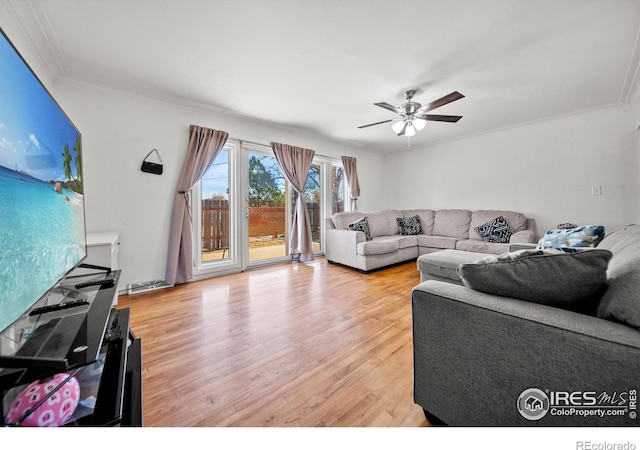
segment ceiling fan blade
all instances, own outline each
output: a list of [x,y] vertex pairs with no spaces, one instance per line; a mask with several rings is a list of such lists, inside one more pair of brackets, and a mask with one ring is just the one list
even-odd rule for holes
[[462,118],[462,116],[444,115],[432,115],[424,114],[426,115],[416,116],[423,119],[432,121],[451,122],[456,122]]
[[382,103],[374,103],[374,105],[387,109],[401,115],[404,115],[404,111],[401,109],[397,107],[385,102],[380,102]]
[[404,122],[404,125],[402,129],[397,135],[397,136],[401,136],[405,135],[406,129],[407,131],[408,122]]
[[391,122],[394,119],[389,119],[384,121],[373,123],[366,125],[360,126],[357,128],[364,128],[368,127],[385,123]]
[[465,97],[457,91],[455,91],[441,98],[430,103],[424,105],[416,111],[416,115],[422,114],[426,112],[445,105],[449,103]]

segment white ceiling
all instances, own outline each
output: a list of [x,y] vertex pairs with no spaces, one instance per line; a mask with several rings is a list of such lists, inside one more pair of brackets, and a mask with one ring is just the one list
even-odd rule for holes
[[52,77],[90,80],[156,95],[195,102],[251,118],[293,127],[382,153],[407,149],[406,137],[396,137],[388,124],[361,129],[357,126],[394,118],[395,114],[372,104],[376,102],[403,103],[402,91],[417,87],[415,100],[424,104],[457,90],[466,97],[430,112],[464,116],[458,123],[429,122],[426,128],[410,140],[412,148],[576,112],[637,101],[639,60],[640,0],[627,0],[127,0],[3,0],[21,23]]

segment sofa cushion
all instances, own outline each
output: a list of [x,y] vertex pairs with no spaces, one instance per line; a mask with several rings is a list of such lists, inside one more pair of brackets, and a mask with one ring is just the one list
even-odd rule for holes
[[403,217],[402,211],[398,210],[384,210],[385,217],[387,221],[387,231],[383,235],[387,236],[398,235],[399,233],[399,228],[396,219],[399,217]]
[[504,217],[508,223],[513,233],[516,233],[526,229],[526,218],[524,214],[512,211],[498,210],[476,210],[471,213],[471,220],[469,234],[469,239],[483,239],[474,229],[500,216]]
[[357,251],[358,255],[366,256],[373,255],[379,255],[398,251],[399,247],[398,240],[393,238],[374,238],[373,240],[365,242],[357,243]]
[[568,247],[572,248],[581,247],[595,247],[603,239],[605,231],[605,227],[598,225],[588,225],[579,227],[566,229],[556,229],[547,231],[543,237],[538,242],[537,249],[551,248],[559,248]]
[[348,225],[348,229],[355,231],[360,231],[364,232],[366,241],[370,241],[372,239],[369,222],[367,216],[366,216]]
[[400,249],[412,247],[416,247],[418,244],[416,235],[398,235],[389,237],[391,239],[395,239],[398,243],[398,248]]
[[459,209],[444,209],[436,211],[432,235],[437,236],[451,237],[463,239],[467,239],[469,236],[469,229],[471,217],[471,211]]
[[443,250],[420,256],[417,260],[418,270],[423,274],[428,275],[423,278],[429,278],[429,275],[441,278],[449,279],[458,282],[460,281],[460,277],[456,270],[460,264],[474,262],[486,255],[470,252],[454,250]]
[[422,231],[423,234],[431,235],[433,229],[435,217],[435,211],[428,209],[415,209],[413,210],[406,210],[402,211],[403,217],[406,218],[412,217],[417,215],[419,217]]
[[484,241],[494,243],[508,243],[512,234],[514,233],[507,220],[502,216],[499,216],[492,220],[474,228],[474,231],[482,237]]
[[567,249],[523,250],[496,256],[487,256],[473,263],[462,264],[456,269],[464,285],[472,289],[491,294],[524,300],[595,315],[597,304],[605,289],[607,281],[606,276],[607,266],[612,256],[612,252],[601,249]]
[[608,287],[600,303],[597,314],[600,317],[640,328],[640,225],[630,225],[622,229],[610,234],[602,240],[596,249],[605,249],[610,251],[614,254],[607,269]]
[[421,247],[425,247],[445,249],[455,249],[458,238],[438,236],[434,236],[418,235],[417,237],[418,245]]
[[369,223],[371,235],[373,237],[387,236],[395,234],[398,234],[397,229],[397,225],[395,222],[395,215],[393,221],[393,225],[392,229],[389,224],[386,211],[374,211],[366,213]]
[[417,235],[422,233],[421,223],[419,216],[416,215],[408,218],[398,217],[396,219],[397,225],[398,223],[399,234],[404,235]]
[[470,239],[465,240],[457,240],[455,247],[457,250],[475,252],[493,254],[497,254],[497,255],[509,252],[510,250],[510,244],[500,243],[494,243],[486,242],[482,240]]
[[[515,233],[511,236],[510,240],[510,244],[521,243],[533,243],[534,239],[534,234],[533,230],[526,229]],[[532,246],[535,247],[535,244]]]

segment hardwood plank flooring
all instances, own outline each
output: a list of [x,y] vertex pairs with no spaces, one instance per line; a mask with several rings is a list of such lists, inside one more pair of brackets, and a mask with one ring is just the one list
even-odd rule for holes
[[412,388],[413,378],[410,291],[420,281],[415,261],[365,275],[342,266],[328,264],[323,257],[311,263],[289,263],[265,267],[143,294],[119,296],[119,308],[131,308],[131,327],[142,340],[144,424],[149,427],[321,427],[403,427],[428,426],[420,407],[413,403]]

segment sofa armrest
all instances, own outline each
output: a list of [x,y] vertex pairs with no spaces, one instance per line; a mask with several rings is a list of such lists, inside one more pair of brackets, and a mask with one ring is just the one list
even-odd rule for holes
[[364,232],[351,230],[337,229],[330,229],[325,231],[325,256],[327,260],[354,267],[356,266],[357,250],[357,244],[366,241]]
[[423,408],[450,425],[497,426],[552,425],[570,426],[639,425],[627,416],[582,417],[548,414],[536,422],[525,419],[516,408],[519,395],[526,389],[535,388],[545,391],[619,393],[639,388],[637,375],[640,371],[640,332],[633,328],[598,318],[535,303],[481,293],[464,287],[437,281],[425,281],[412,290],[413,339],[414,347],[414,400]]
[[509,246],[509,252],[514,252],[520,250],[533,250],[537,248],[537,244],[535,243],[510,243]]
[[334,229],[336,228],[333,222],[332,218],[328,217],[329,218],[325,218],[325,229],[329,230],[330,229]]
[[512,234],[510,238],[509,243],[532,243],[534,238],[534,235],[532,230],[522,230],[520,231]]

